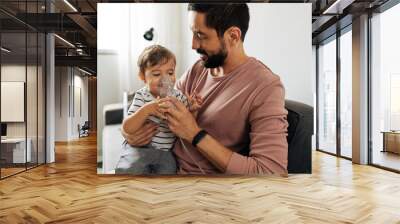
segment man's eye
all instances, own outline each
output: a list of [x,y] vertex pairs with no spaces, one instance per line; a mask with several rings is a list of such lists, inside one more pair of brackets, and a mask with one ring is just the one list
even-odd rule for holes
[[153,73],[153,76],[157,76],[156,77],[161,75],[158,73]]
[[205,36],[203,34],[199,33],[196,34],[196,35],[198,39],[205,39]]
[[174,76],[174,72],[169,72],[168,74],[172,76],[173,74]]

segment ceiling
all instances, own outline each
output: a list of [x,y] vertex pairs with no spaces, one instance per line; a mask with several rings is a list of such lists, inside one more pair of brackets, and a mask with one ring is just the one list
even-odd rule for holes
[[[8,54],[2,54],[4,60],[16,62],[24,58],[24,54],[28,58],[33,58],[38,49],[37,44],[29,43],[25,46],[25,30],[36,33],[53,32],[58,35],[55,38],[55,57],[56,66],[78,66],[95,74],[96,70],[97,26],[97,3],[102,1],[88,0],[69,0],[70,6],[64,0],[47,0],[47,6],[45,0],[29,0],[25,1],[11,0],[0,0],[0,18],[2,34],[2,45],[13,51]],[[33,35],[27,34],[28,43],[32,39]],[[39,48],[44,47],[39,44]]]
[[[11,0],[1,0],[0,5],[0,19],[2,32],[14,34],[7,34],[5,38],[9,38],[15,42],[14,47],[18,45],[23,46],[24,39],[21,39],[22,34],[17,34],[27,28],[32,31],[47,32],[55,32],[60,38],[55,38],[56,65],[65,65],[86,67],[95,73],[96,69],[97,27],[97,3],[135,2],[136,1],[100,0],[47,0],[47,8],[45,0],[29,0],[25,1]],[[339,0],[339,4],[332,0],[269,0],[259,1],[255,0],[254,2],[287,3],[312,3],[312,28],[313,44],[319,41],[335,32],[338,20],[345,18],[351,23],[351,17],[371,9],[376,8],[388,0]],[[171,0],[159,0],[158,2],[171,2]],[[28,52],[31,51],[30,47],[34,47],[34,44],[28,46]],[[340,26],[345,26],[347,22],[342,22]],[[139,1],[142,2],[156,2],[154,1]],[[70,44],[67,43],[61,39],[67,40]]]

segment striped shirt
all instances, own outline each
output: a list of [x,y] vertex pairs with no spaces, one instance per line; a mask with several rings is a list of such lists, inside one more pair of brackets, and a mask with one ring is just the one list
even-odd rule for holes
[[[151,142],[151,146],[155,148],[163,151],[167,151],[171,150],[175,142],[176,138],[175,133],[171,132],[166,121],[152,115],[147,118],[155,123],[159,124],[159,132],[153,137]],[[145,104],[155,100],[155,99],[146,86],[135,92],[135,95],[131,105],[128,111],[128,116],[134,113],[141,107]],[[186,97],[183,93],[178,90],[174,89],[173,92],[174,92],[173,96],[175,97],[187,107],[188,106],[188,102]]]

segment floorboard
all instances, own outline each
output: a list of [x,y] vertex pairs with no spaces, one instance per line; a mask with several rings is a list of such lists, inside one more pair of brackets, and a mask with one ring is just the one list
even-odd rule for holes
[[261,177],[152,177],[102,176],[96,174],[96,140],[94,136],[67,143],[56,143],[56,163],[45,165],[0,181],[0,223],[386,223],[400,223],[400,175],[369,166],[355,165],[349,161],[318,152],[313,152],[313,175],[290,175],[286,177],[267,176]]

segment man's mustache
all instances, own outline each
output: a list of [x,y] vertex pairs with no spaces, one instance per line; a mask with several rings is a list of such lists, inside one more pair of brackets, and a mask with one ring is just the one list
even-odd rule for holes
[[205,50],[201,49],[197,49],[196,52],[200,54],[208,56],[208,55]]

